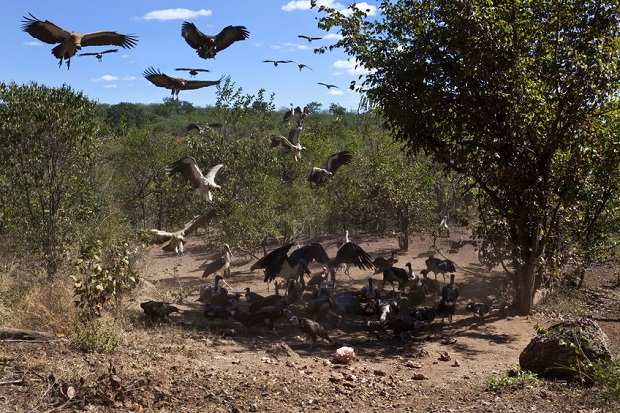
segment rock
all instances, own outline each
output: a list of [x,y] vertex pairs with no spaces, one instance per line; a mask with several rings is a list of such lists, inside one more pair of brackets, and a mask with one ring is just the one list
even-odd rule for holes
[[521,369],[530,371],[546,377],[569,379],[583,379],[584,375],[579,376],[579,371],[583,371],[587,363],[602,360],[611,360],[610,340],[596,322],[588,318],[583,318],[578,320],[561,322],[537,334],[521,353],[519,357],[519,362]]

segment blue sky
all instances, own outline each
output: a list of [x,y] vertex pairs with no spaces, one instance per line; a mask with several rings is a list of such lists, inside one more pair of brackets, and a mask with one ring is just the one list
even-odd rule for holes
[[[142,72],[151,66],[172,77],[192,78],[187,72],[175,71],[176,67],[205,68],[211,72],[198,74],[195,79],[214,80],[227,75],[246,94],[254,94],[264,88],[267,96],[274,92],[276,109],[316,102],[321,103],[326,110],[332,102],[351,110],[357,110],[360,94],[349,90],[349,83],[362,73],[342,51],[327,52],[321,55],[312,52],[315,47],[332,44],[337,40],[337,31],[326,33],[317,28],[319,12],[310,8],[310,1],[271,0],[191,1],[136,0],[89,2],[73,0],[27,0],[3,2],[0,23],[3,61],[0,67],[0,81],[22,84],[32,81],[54,88],[66,84],[99,103],[161,103],[162,99],[169,96],[169,90],[155,86],[142,77]],[[132,49],[119,48],[119,52],[106,54],[101,63],[93,56],[73,56],[69,71],[64,64],[60,69],[57,60],[50,52],[54,45],[40,42],[21,29],[23,17],[31,13],[40,20],[48,20],[66,30],[83,33],[105,30],[138,35],[138,45]],[[247,40],[236,42],[212,59],[201,59],[180,35],[182,21],[192,21],[203,33],[214,35],[227,25],[245,25],[251,34]],[[215,87],[180,92],[179,98],[200,107],[215,104]],[[293,60],[307,65],[313,70],[299,70],[296,64],[275,65],[261,62],[266,59],[279,60]],[[100,51],[116,46],[84,47],[81,52]],[[324,39],[312,43],[298,37],[299,33]],[[324,0],[329,6],[343,9],[346,3]],[[361,2],[357,5],[374,13],[375,6]],[[317,82],[333,84],[339,86],[329,90]]]

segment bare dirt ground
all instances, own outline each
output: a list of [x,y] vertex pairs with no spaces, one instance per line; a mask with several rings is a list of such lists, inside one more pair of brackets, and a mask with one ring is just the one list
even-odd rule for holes
[[[410,261],[417,275],[430,254],[442,255],[456,262],[456,282],[461,292],[454,321],[450,326],[437,320],[429,327],[404,340],[374,324],[366,327],[364,318],[349,318],[338,326],[327,323],[326,327],[338,346],[321,341],[310,351],[302,333],[282,318],[275,334],[262,325],[248,330],[234,320],[207,320],[197,299],[200,286],[213,282],[213,276],[203,280],[201,266],[217,253],[218,248],[208,247],[205,238],[191,237],[180,258],[154,245],[139,269],[145,281],[124,301],[126,308],[120,346],[111,354],[80,353],[65,340],[49,342],[0,342],[0,412],[88,411],[227,412],[377,412],[381,411],[440,412],[557,412],[596,411],[596,397],[585,386],[546,382],[538,386],[507,387],[501,391],[488,390],[489,379],[504,377],[535,333],[534,324],[545,326],[561,321],[561,311],[550,305],[528,317],[509,316],[497,308],[503,277],[499,271],[490,271],[479,264],[476,252],[470,243],[452,252],[446,239],[437,242],[435,251],[432,238],[413,237],[408,253],[398,255],[398,267]],[[615,355],[620,350],[619,293],[610,270],[600,269],[588,275],[586,288],[569,305],[593,316],[611,339]],[[233,251],[232,275],[225,280],[233,292],[243,292],[246,286],[261,294],[270,294],[260,272],[248,271],[257,258]],[[171,315],[171,324],[153,325],[146,320],[138,304],[151,299],[175,302],[183,313]],[[374,257],[397,249],[397,240],[352,233],[351,238]],[[339,272],[337,290],[360,290],[372,273],[351,268],[351,279]],[[494,308],[482,325],[464,309],[468,300],[487,301]],[[340,344],[355,349],[356,359],[349,364],[333,363],[333,355]],[[311,240],[321,242],[331,256],[335,255],[337,236]],[[292,304],[293,314],[304,316],[304,303]],[[401,314],[409,314],[409,301],[402,299]],[[446,351],[451,358],[446,362],[438,358]],[[434,305],[438,298],[429,298],[424,305]],[[321,269],[315,262],[311,268],[315,273]],[[280,351],[284,342],[292,351]]]

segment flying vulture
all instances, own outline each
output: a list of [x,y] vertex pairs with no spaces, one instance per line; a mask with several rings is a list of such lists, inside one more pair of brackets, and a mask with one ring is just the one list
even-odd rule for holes
[[43,42],[50,44],[60,43],[52,49],[52,54],[59,59],[59,68],[62,64],[63,60],[66,60],[67,68],[70,69],[70,59],[75,55],[77,51],[86,46],[95,46],[114,45],[126,48],[133,48],[137,43],[137,36],[120,34],[112,31],[100,31],[83,34],[75,32],[69,32],[49,21],[40,21],[30,13],[30,17],[24,16],[22,22],[22,30],[28,33],[33,37]]
[[143,72],[143,76],[156,86],[171,89],[171,95],[178,97],[179,92],[182,90],[191,90],[220,84],[222,78],[216,81],[194,80],[187,80],[180,78],[173,78],[151,67],[150,67]]
[[290,60],[271,60],[267,59],[269,60],[263,60],[263,62],[268,63],[272,63],[275,65],[273,66],[278,66],[278,64],[281,64],[293,62]]
[[308,178],[310,182],[314,182],[316,184],[322,184],[326,182],[329,178],[333,177],[340,166],[345,165],[350,163],[352,159],[352,156],[350,152],[345,150],[332,155],[328,159],[324,168],[313,167]]
[[212,167],[205,177],[198,167],[194,158],[189,156],[186,156],[166,166],[165,170],[168,176],[172,176],[178,172],[189,181],[196,194],[206,201],[212,201],[212,191],[215,189],[220,190],[221,186],[215,183],[214,179],[217,172],[225,165],[219,164]]
[[192,23],[185,21],[182,25],[181,35],[191,47],[197,50],[197,54],[202,58],[206,59],[215,57],[218,52],[225,49],[235,42],[247,39],[249,36],[249,32],[245,26],[234,26],[230,25],[226,27],[218,34],[214,36],[207,35],[203,33]]
[[320,40],[323,38],[319,37],[312,37],[304,35],[298,35],[299,38],[302,38],[308,40],[308,42],[312,42],[314,40]]
[[199,72],[209,72],[211,71],[207,69],[195,68],[175,68],[176,71],[188,71],[191,77],[195,77]]
[[321,82],[316,82],[320,85],[322,85],[329,89],[334,88],[338,88],[338,86],[332,84],[328,84]]
[[178,254],[183,254],[184,251],[185,237],[195,230],[209,221],[215,216],[215,210],[211,210],[201,215],[197,216],[185,225],[182,229],[172,232],[165,231],[157,229],[151,229],[150,233],[157,236],[164,237],[169,241],[162,249],[166,251],[174,251]]
[[293,160],[294,158],[296,163],[301,157],[301,151],[305,151],[306,147],[301,145],[299,142],[299,136],[303,127],[303,123],[301,119],[297,121],[297,126],[289,131],[288,135],[288,139],[283,136],[279,135],[273,135],[271,138],[271,147],[274,148],[279,145],[286,149],[293,155]]
[[109,49],[104,51],[94,52],[80,53],[79,56],[96,56],[96,57],[100,63],[102,60],[103,54],[110,53],[114,53],[118,51],[118,49]]
[[298,65],[300,72],[303,68],[307,68],[311,70],[313,69],[311,68],[307,65],[299,62],[293,61],[289,61]]

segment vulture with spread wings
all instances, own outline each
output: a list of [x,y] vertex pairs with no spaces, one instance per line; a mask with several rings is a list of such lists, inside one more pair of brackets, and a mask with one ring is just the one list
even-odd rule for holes
[[173,78],[151,67],[150,67],[143,72],[144,77],[156,86],[171,89],[171,95],[178,97],[179,92],[182,90],[191,90],[220,84],[222,78],[214,81],[198,80],[188,80],[180,78]]
[[112,53],[114,53],[118,51],[118,49],[110,49],[106,50],[97,52],[92,52],[80,53],[79,56],[95,56],[98,60],[100,63],[102,60],[103,54]]
[[176,71],[186,71],[191,75],[189,76],[194,77],[200,72],[209,72],[211,71],[207,69],[195,68],[175,68]]
[[308,40],[308,42],[312,42],[314,40],[320,40],[323,38],[319,37],[313,37],[305,35],[298,35],[299,38],[302,38]]
[[333,177],[340,166],[345,165],[350,163],[352,159],[352,156],[350,152],[345,150],[335,154],[331,155],[328,159],[324,168],[313,167],[310,173],[308,180],[317,184],[322,184],[326,182],[329,178]]
[[75,55],[77,51],[86,46],[95,46],[114,45],[126,48],[133,48],[137,43],[137,36],[120,34],[112,31],[100,31],[87,33],[83,34],[75,32],[70,32],[63,29],[50,21],[41,21],[29,13],[30,17],[24,16],[22,22],[22,29],[33,37],[43,42],[50,44],[60,43],[52,49],[52,54],[59,59],[59,68],[62,64],[63,60],[66,60],[67,68],[70,69],[70,59]]
[[307,149],[299,143],[299,139],[301,132],[303,128],[303,120],[299,119],[297,123],[297,127],[293,128],[289,131],[288,140],[286,137],[279,135],[273,135],[271,138],[271,147],[273,148],[278,146],[282,146],[290,152],[296,162],[301,158],[301,153]]
[[201,215],[197,216],[185,225],[182,229],[172,232],[165,231],[157,229],[151,229],[150,233],[157,236],[162,237],[170,241],[164,245],[163,250],[168,251],[174,251],[178,254],[184,254],[184,245],[186,242],[185,237],[212,219],[216,214],[215,210],[211,210]]
[[212,201],[212,190],[221,190],[221,186],[215,183],[215,174],[225,165],[221,164],[216,165],[210,169],[205,177],[198,167],[196,161],[193,157],[186,156],[166,166],[165,170],[168,176],[172,176],[177,173],[180,173],[183,177],[189,181],[192,188],[196,194],[206,201]]
[[247,39],[249,36],[249,32],[245,26],[234,26],[230,25],[221,30],[217,35],[213,36],[204,34],[192,23],[185,21],[182,25],[181,35],[191,47],[197,50],[197,54],[202,58],[206,59],[215,57],[218,52],[225,49],[235,42]]

